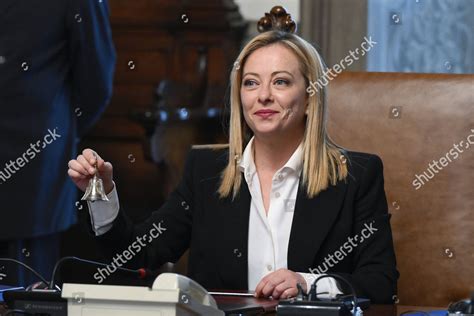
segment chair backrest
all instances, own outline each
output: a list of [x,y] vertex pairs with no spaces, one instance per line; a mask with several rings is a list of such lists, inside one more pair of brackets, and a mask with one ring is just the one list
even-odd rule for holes
[[331,137],[337,143],[351,150],[375,153],[381,157],[384,163],[385,187],[390,211],[392,215],[392,226],[398,266],[400,272],[398,302],[404,305],[446,306],[449,302],[469,297],[474,286],[474,75],[415,74],[401,73],[353,73],[348,72],[340,75],[329,84],[329,109],[328,126]]

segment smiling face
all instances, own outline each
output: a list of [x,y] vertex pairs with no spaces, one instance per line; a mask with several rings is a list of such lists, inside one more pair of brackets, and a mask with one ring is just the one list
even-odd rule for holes
[[240,94],[245,121],[257,138],[262,136],[269,137],[302,137],[305,128],[307,96],[305,80],[301,72],[299,62],[296,56],[292,51],[281,44],[273,44],[258,49],[249,55],[243,68]]

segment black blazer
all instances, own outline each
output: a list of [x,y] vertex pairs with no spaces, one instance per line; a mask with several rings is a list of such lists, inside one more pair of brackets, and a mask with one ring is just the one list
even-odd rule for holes
[[[110,257],[127,249],[136,251],[130,264],[135,267],[156,268],[166,262],[175,262],[189,248],[188,275],[208,289],[223,289],[246,290],[248,285],[247,249],[250,202],[251,197],[245,180],[243,180],[239,196],[234,201],[230,198],[220,199],[217,193],[221,172],[227,163],[227,150],[192,149],[187,159],[183,179],[164,205],[150,216],[146,222],[134,226],[121,209],[110,231],[96,238]],[[310,200],[306,195],[304,186],[300,185],[295,206],[288,251],[288,269],[298,272],[310,272],[309,268],[319,268],[321,272],[336,273],[350,280],[359,296],[369,298],[375,303],[393,303],[392,297],[396,294],[398,276],[384,188],[382,161],[377,156],[363,153],[348,152],[349,175],[346,181],[341,181]],[[344,259],[338,253],[339,260],[331,262],[332,267],[327,263],[328,271],[322,263],[341,248],[345,253]],[[160,235],[155,239],[148,237],[153,226],[162,228]],[[138,251],[136,236],[145,236],[146,245]],[[349,252],[348,239],[359,235],[358,241],[352,241],[356,246]],[[366,228],[364,241],[361,232],[367,227],[373,227],[370,231]]]

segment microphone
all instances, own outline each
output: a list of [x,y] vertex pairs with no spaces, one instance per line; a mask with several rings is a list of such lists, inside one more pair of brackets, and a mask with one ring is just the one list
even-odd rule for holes
[[137,270],[133,270],[138,272],[140,280],[141,279],[155,278],[160,274],[155,271],[149,269],[143,268],[141,268]]
[[[53,270],[50,282],[45,282],[49,285],[49,289],[53,289],[55,284],[56,275],[63,263],[67,261],[76,261],[106,268],[108,265],[104,263],[94,261],[80,258],[72,256],[68,256],[62,258],[57,261]],[[130,269],[116,266],[117,270],[124,272],[130,273],[137,276],[140,279],[146,279],[151,277],[155,277],[159,274],[151,270],[145,268],[135,269]]]
[[30,271],[31,272],[43,282],[49,287],[47,288],[53,289],[54,287],[54,285],[50,284],[43,276],[34,269],[28,265],[18,260],[10,258],[0,258],[0,261],[12,262]]

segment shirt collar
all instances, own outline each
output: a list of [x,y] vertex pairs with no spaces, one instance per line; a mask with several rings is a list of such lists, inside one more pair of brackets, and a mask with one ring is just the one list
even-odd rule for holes
[[[256,171],[253,154],[253,145],[254,137],[252,137],[245,148],[244,152],[240,161],[239,166],[240,170],[245,173],[249,175],[253,175]],[[289,169],[293,171],[298,175],[299,175],[302,169],[303,165],[303,145],[302,141],[298,147],[289,159],[285,164],[280,170]]]
[[254,137],[252,137],[245,148],[244,152],[240,161],[239,166],[241,171],[250,175],[254,174],[256,171],[256,169],[253,157],[253,145]]

